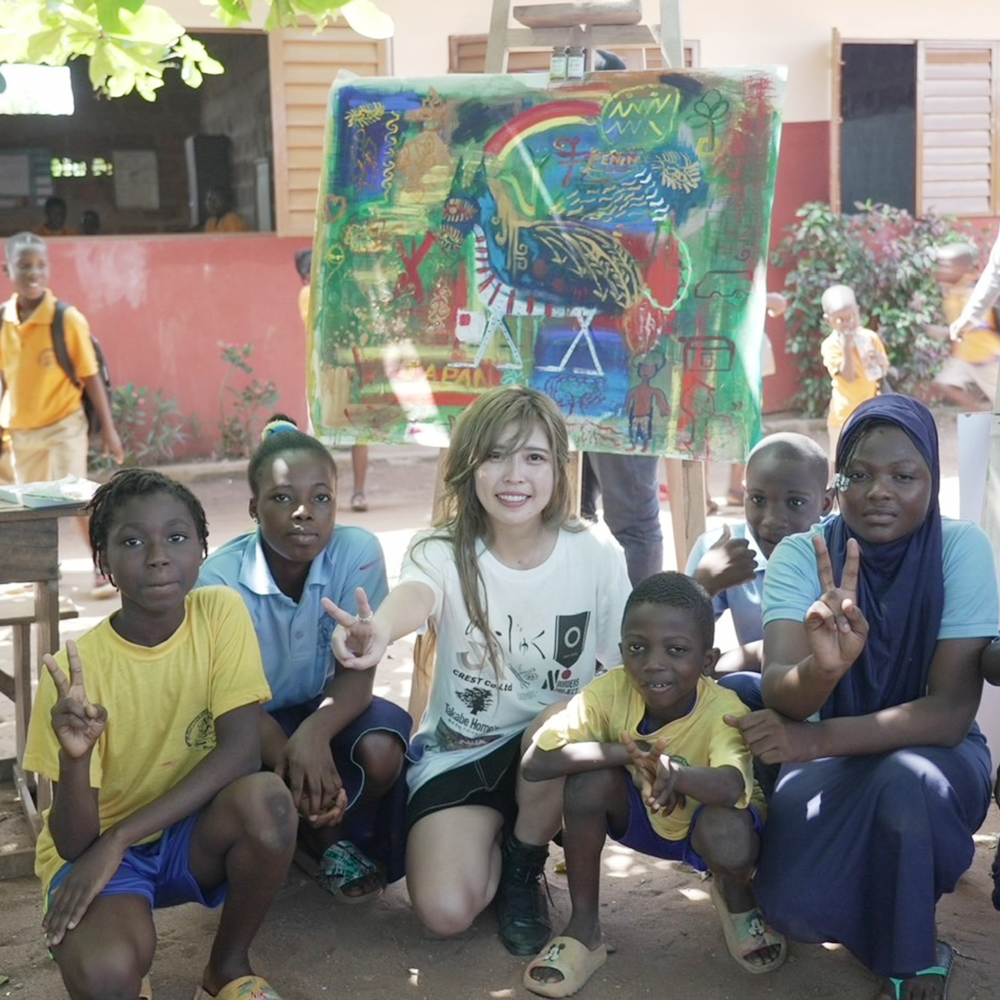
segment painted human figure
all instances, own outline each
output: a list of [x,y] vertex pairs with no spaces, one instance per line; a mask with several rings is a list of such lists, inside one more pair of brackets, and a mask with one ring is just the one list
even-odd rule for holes
[[629,423],[629,439],[632,444],[641,446],[644,451],[648,450],[653,437],[654,409],[659,409],[660,416],[667,418],[670,413],[669,403],[662,389],[652,385],[652,381],[663,368],[665,364],[665,357],[660,351],[653,351],[639,357],[636,362],[636,372],[640,380],[640,384],[630,389],[626,398],[626,411]]

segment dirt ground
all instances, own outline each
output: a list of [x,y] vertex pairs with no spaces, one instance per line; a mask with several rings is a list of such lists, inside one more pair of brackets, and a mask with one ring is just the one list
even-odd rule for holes
[[[466,935],[445,942],[428,935],[411,912],[403,881],[389,888],[380,900],[364,906],[340,906],[294,866],[253,948],[254,965],[289,1000],[329,997],[459,1000],[533,997],[520,983],[525,961],[507,954],[498,941],[493,910],[485,912]],[[603,855],[602,922],[613,954],[580,995],[585,998],[693,997],[699,1000],[763,1000],[769,998],[872,1000],[879,983],[840,947],[791,944],[788,963],[774,975],[752,976],[741,971],[728,956],[706,887],[698,875],[672,863],[649,859],[612,843]],[[999,918],[990,905],[989,867],[1000,826],[1000,816],[994,807],[977,838],[976,860],[954,894],[944,898],[938,908],[940,935],[955,947],[957,956],[950,1000],[994,1000],[1000,993],[1000,952],[996,945]],[[411,534],[427,522],[435,468],[433,454],[421,449],[374,449],[367,491],[372,510],[363,515],[348,511],[350,461],[345,453],[338,463],[342,473],[340,522],[364,525],[379,534],[392,578]],[[40,894],[37,880],[26,878],[0,882],[0,981],[0,997],[45,1000],[65,996],[55,964],[47,958],[40,930]],[[197,986],[218,916],[194,905],[157,913],[159,944],[151,975],[157,1000],[188,1000]],[[212,543],[218,545],[249,527],[242,473],[213,471],[191,485],[208,509]],[[62,534],[63,588],[85,611],[62,638],[79,634],[114,609],[114,601],[94,602],[88,598],[89,564],[79,535],[68,524]],[[380,667],[376,692],[405,705],[409,693],[412,645],[400,641]],[[553,873],[554,850],[548,873],[556,929],[560,929],[570,911],[565,876]],[[954,443],[946,434],[942,446],[945,512],[956,504]],[[8,703],[0,698],[0,759],[13,754],[13,726]],[[712,468],[712,494],[725,495],[726,468]],[[664,510],[667,568],[673,566],[668,511]],[[0,662],[10,659],[10,636],[0,629]],[[724,646],[732,634],[723,620],[717,641]],[[825,431],[818,422],[803,429],[813,430],[824,444]],[[736,519],[740,511],[723,507],[721,519]]]

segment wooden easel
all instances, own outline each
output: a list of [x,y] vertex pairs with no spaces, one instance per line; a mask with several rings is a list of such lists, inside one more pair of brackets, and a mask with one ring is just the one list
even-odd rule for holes
[[680,0],[660,0],[660,24],[656,27],[640,23],[642,15],[641,0],[582,0],[578,2],[543,3],[517,6],[513,8],[513,17],[523,27],[510,27],[511,0],[494,0],[488,37],[485,68],[487,73],[505,73],[509,48],[550,48],[563,45],[583,47],[587,54],[586,72],[593,68],[593,54],[597,48],[634,48],[661,47],[667,67],[682,67],[683,61],[680,22]]
[[[660,0],[660,25],[641,24],[641,0],[585,0],[569,3],[540,3],[513,7],[513,16],[523,27],[511,27],[511,0],[493,0],[485,64],[486,73],[505,73],[510,48],[580,46],[586,51],[586,71],[591,71],[596,48],[624,49],[660,46],[667,67],[682,67],[683,57],[680,24],[680,0]],[[666,463],[674,543],[678,568],[683,568],[692,545],[705,529],[706,494],[703,462],[669,459]],[[432,630],[417,639],[414,649],[414,669],[408,708],[415,725],[423,714],[432,681],[436,643]],[[570,472],[575,485],[577,511],[579,507],[582,463],[580,455],[576,452]],[[434,511],[436,516],[443,484],[443,451],[435,486]]]

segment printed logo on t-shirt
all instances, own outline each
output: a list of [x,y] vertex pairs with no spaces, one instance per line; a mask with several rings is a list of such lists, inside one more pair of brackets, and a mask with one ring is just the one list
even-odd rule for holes
[[494,700],[494,695],[490,690],[480,687],[462,689],[456,692],[456,696],[468,709],[473,716],[477,715],[491,706]]
[[460,732],[448,725],[444,719],[439,720],[435,730],[433,750],[440,752],[468,749],[486,745],[499,738],[493,726],[479,721],[458,711],[448,704],[445,708],[445,714],[464,728],[475,731],[477,728],[482,731],[477,735],[470,735]]
[[546,677],[542,685],[542,689],[569,696],[577,693],[580,688],[580,680],[574,677],[571,668],[564,669],[551,669],[547,671]]
[[185,735],[185,742],[189,749],[200,752],[213,750],[216,745],[216,737],[213,714],[206,708],[188,725]]
[[44,349],[38,354],[37,361],[37,365],[42,368],[50,368],[57,365],[57,359],[53,348],[49,347]]
[[576,614],[556,616],[555,650],[553,656],[556,662],[565,667],[572,667],[579,658],[584,647],[587,634],[590,612],[582,612]]

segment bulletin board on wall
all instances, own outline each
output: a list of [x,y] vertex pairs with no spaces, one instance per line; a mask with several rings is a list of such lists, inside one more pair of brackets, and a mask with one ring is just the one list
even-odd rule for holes
[[40,204],[54,192],[51,170],[51,153],[45,149],[0,149],[0,209],[22,208]]
[[479,394],[498,384],[526,383],[544,391],[562,407],[576,445],[584,450],[741,460],[760,434],[760,351],[765,305],[765,277],[784,81],[781,70],[695,70],[595,74],[581,81],[550,83],[547,74],[337,81],[331,93],[314,261],[310,356],[310,397],[314,428],[328,442],[407,441],[446,446],[452,422]]

